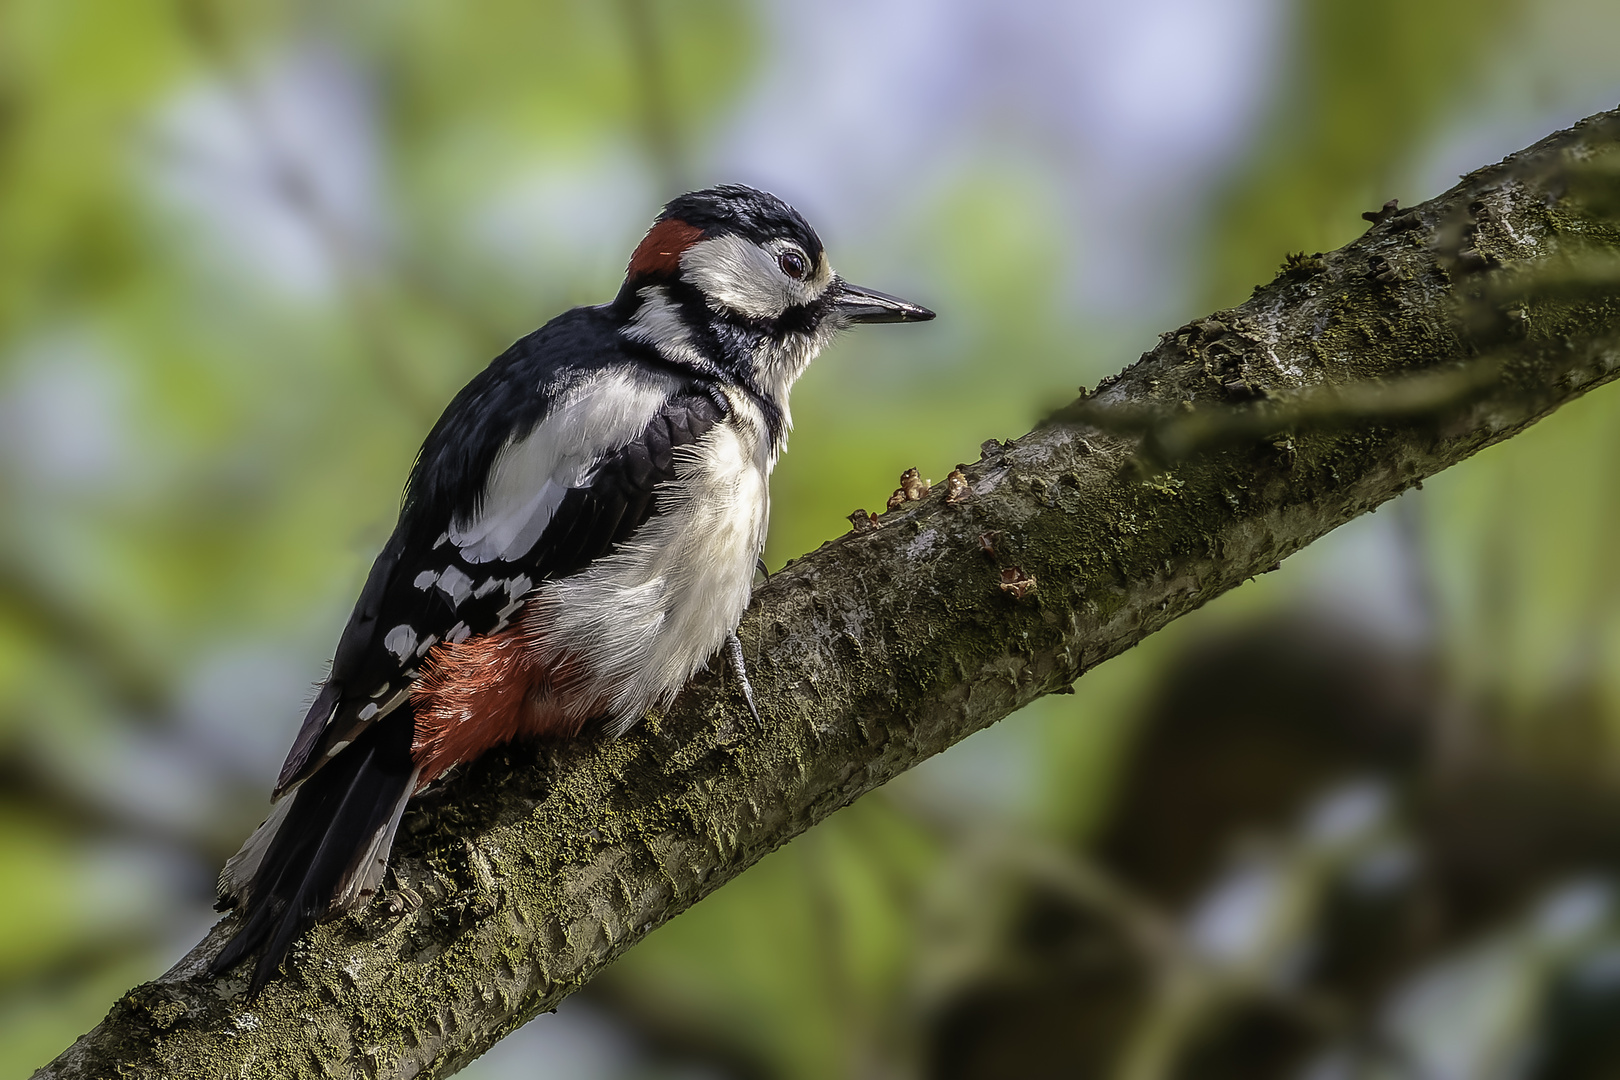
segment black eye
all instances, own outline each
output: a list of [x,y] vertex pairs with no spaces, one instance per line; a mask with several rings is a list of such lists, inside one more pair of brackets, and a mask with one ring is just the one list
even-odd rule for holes
[[781,271],[789,277],[795,280],[801,280],[806,273],[808,268],[805,257],[796,251],[786,251],[780,255],[778,261]]

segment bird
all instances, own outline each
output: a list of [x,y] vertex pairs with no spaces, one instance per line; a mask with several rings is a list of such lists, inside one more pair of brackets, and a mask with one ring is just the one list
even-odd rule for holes
[[749,715],[762,726],[736,630],[749,602],[767,531],[769,477],[792,428],[788,392],[834,335],[856,324],[931,320],[928,308],[841,279],[805,217],[775,195],[737,184],[682,194],[666,204],[629,259],[624,282],[612,302],[568,310],[512,345],[454,396],[423,442],[406,482],[396,527],[376,559],[272,791],[272,811],[219,874],[218,909],[238,911],[234,933],[209,966],[217,977],[257,953],[246,995],[253,1000],[280,968],[295,941],[315,924],[368,905],[380,888],[406,803],[454,767],[515,738],[619,737],[665,705],[722,650],[739,680]]

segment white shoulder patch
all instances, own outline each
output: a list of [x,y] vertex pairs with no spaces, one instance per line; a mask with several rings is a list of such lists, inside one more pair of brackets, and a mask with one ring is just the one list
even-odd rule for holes
[[498,456],[489,476],[480,512],[470,521],[452,521],[448,535],[468,563],[515,560],[532,549],[570,488],[584,486],[601,457],[634,439],[677,385],[675,377],[664,373],[617,369],[598,372],[578,382],[562,395],[539,425],[524,437],[510,441]]

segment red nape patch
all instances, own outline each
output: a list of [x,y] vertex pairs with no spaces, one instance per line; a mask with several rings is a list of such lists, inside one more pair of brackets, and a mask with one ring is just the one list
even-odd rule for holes
[[411,759],[422,768],[417,787],[423,787],[456,763],[472,761],[490,748],[523,736],[575,736],[589,719],[601,712],[600,705],[574,690],[584,672],[574,658],[550,645],[543,633],[527,617],[508,630],[455,643],[442,642],[429,652],[422,677],[411,688],[416,726]]
[[646,276],[670,276],[678,273],[680,255],[704,236],[702,230],[677,219],[667,219],[654,224],[631,256],[627,272],[630,278]]

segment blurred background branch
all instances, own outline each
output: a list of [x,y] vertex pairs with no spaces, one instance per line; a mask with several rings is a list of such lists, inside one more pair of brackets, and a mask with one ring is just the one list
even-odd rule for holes
[[618,0],[629,51],[638,107],[641,137],[662,190],[685,191],[691,186],[691,177],[683,155],[683,134],[678,124],[663,37],[656,23],[659,16],[652,0]]
[[7,617],[31,628],[52,650],[74,658],[82,665],[81,672],[105,694],[110,704],[126,712],[131,720],[152,722],[170,698],[170,688],[163,684],[151,657],[143,656],[135,643],[122,637],[123,628],[52,591],[31,568],[0,558],[0,608]]

